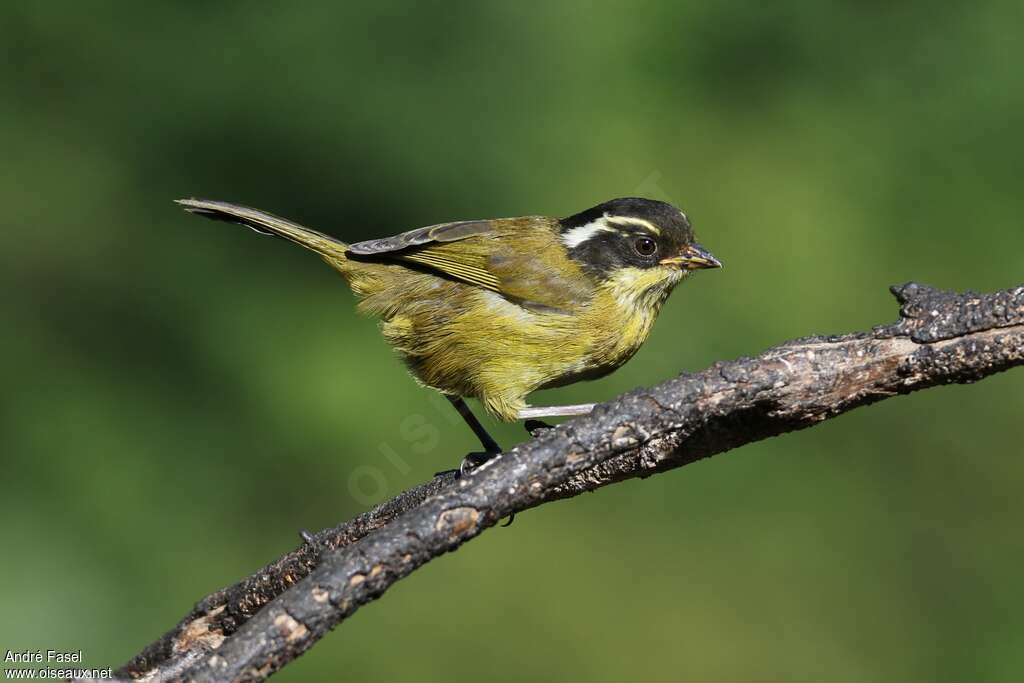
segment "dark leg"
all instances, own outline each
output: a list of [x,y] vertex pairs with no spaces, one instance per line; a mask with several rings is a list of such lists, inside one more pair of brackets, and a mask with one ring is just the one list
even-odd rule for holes
[[[474,469],[484,463],[492,457],[502,452],[500,447],[478,420],[462,398],[446,394],[447,398],[465,421],[480,441],[484,449],[483,453],[471,453],[465,457],[459,468],[460,475],[464,476],[468,474]],[[502,526],[507,527],[514,521],[515,515],[513,512]]]
[[489,456],[501,453],[501,448],[480,423],[462,398],[445,394],[446,397],[459,413],[480,441],[484,449],[487,456]]

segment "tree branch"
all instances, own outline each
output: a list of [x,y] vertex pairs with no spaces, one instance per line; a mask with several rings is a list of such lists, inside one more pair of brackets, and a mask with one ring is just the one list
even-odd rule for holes
[[466,479],[443,475],[335,528],[319,532],[309,542],[237,584],[205,597],[181,622],[120,669],[117,675],[147,680],[260,681],[287,664],[360,607],[381,595],[393,584],[433,558],[456,548],[509,514],[626,479],[650,476],[745,444],[810,426],[868,403],[942,384],[969,383],[1024,363],[1024,286],[987,295],[938,291],[912,283],[891,289],[901,303],[900,320],[865,333],[797,339],[753,357],[718,363],[699,373],[682,375],[650,389],[637,390],[596,408],[592,414],[564,423],[479,468]]

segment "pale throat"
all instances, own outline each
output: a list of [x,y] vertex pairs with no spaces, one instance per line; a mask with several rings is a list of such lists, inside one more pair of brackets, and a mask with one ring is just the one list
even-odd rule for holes
[[599,342],[595,351],[606,362],[617,367],[633,356],[650,334],[661,307],[672,290],[684,277],[685,273],[679,269],[666,267],[644,268],[622,268],[610,275],[600,287],[606,292],[605,301],[603,325],[607,327],[609,334]]
[[660,266],[646,269],[628,267],[620,269],[612,274],[603,285],[613,296],[618,305],[634,314],[649,315],[657,315],[662,305],[676,285],[685,278],[686,271],[681,269],[669,266]]

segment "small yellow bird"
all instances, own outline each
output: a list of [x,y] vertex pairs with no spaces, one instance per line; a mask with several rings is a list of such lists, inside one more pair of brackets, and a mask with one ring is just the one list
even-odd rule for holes
[[563,219],[538,216],[452,222],[420,228],[396,236],[350,244],[265,212],[224,202],[199,199],[177,200],[187,211],[213,219],[242,224],[262,233],[283,237],[312,250],[343,275],[360,301],[360,311],[381,317],[383,334],[421,384],[438,390],[450,400],[480,440],[488,456],[501,450],[474,416],[462,398],[476,397],[494,417],[505,420],[585,414],[594,404],[529,408],[524,397],[536,390],[602,377],[625,363],[645,341],[665,299],[692,270],[721,267],[721,263],[696,241],[687,215],[668,203],[638,198],[617,198]]

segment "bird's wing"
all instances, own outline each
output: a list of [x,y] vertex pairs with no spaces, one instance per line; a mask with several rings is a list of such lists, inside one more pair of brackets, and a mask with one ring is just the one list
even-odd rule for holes
[[425,265],[460,280],[496,291],[500,290],[500,283],[496,276],[487,270],[487,258],[480,248],[465,248],[469,245],[445,249],[443,245],[464,241],[470,238],[490,238],[495,236],[496,231],[492,220],[455,222],[423,227],[394,236],[355,243],[349,246],[349,253],[365,257],[381,256]]
[[348,251],[357,257],[370,258],[378,257],[418,264],[458,280],[493,291],[525,307],[567,312],[590,296],[589,282],[559,242],[551,219],[539,217],[454,222],[420,228],[391,237],[350,244]]
[[391,254],[411,247],[434,243],[444,243],[462,240],[468,237],[493,235],[496,231],[497,225],[506,221],[476,220],[446,223],[419,228],[390,237],[369,240],[349,245],[349,252],[360,255]]

